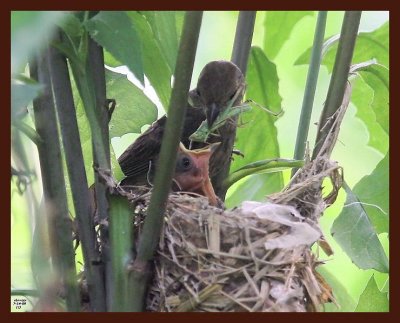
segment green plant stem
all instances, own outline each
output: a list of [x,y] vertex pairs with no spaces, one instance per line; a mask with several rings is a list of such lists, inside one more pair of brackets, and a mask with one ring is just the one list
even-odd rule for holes
[[237,24],[234,42],[231,59],[232,62],[238,66],[244,75],[246,74],[247,70],[248,61],[252,40],[256,15],[256,11],[240,11]]
[[325,105],[320,118],[316,141],[312,157],[313,161],[319,154],[322,146],[331,128],[329,125],[333,119],[332,117],[340,107],[342,103],[345,91],[346,84],[353,54],[359,26],[362,11],[346,11],[344,16],[337,53],[326,100]]
[[40,294],[38,290],[20,289],[11,289],[11,296],[20,296],[35,297],[39,297]]
[[139,242],[138,253],[133,265],[132,279],[134,280],[133,287],[136,290],[134,310],[139,312],[143,309],[147,280],[149,274],[149,270],[148,262],[153,258],[160,236],[162,228],[165,209],[174,171],[180,135],[182,128],[185,115],[190,84],[202,18],[203,11],[190,11],[185,14],[183,27],[176,65],[174,86],[172,90],[169,108],[169,114],[162,142],[160,154],[160,164],[155,174],[154,187],[143,229]]
[[275,172],[280,171],[284,169],[295,167],[296,168],[301,167],[305,164],[303,160],[293,160],[281,159],[277,158],[277,159],[266,160],[260,161],[246,165],[246,166],[239,169],[229,175],[224,184],[228,188],[236,182],[245,177],[254,174],[270,172]]
[[33,104],[36,130],[38,134],[42,139],[42,143],[38,146],[44,197],[48,222],[52,259],[54,267],[64,285],[66,293],[66,302],[68,311],[79,311],[80,307],[79,292],[78,293],[73,243],[72,238],[72,222],[69,216],[63,170],[57,122],[53,99],[49,72],[47,63],[50,59],[47,50],[45,54],[39,58],[37,64],[37,70],[31,65],[31,75],[37,76],[37,80],[45,86],[43,94],[34,100]]
[[19,130],[23,133],[31,140],[37,145],[40,144],[41,140],[40,136],[37,133],[34,129],[27,124],[21,120],[16,120],[12,122],[12,124],[15,128]]
[[110,203],[110,233],[111,255],[112,274],[111,303],[111,312],[131,311],[131,308],[134,303],[133,299],[137,290],[130,288],[129,281],[130,271],[127,269],[133,260],[132,256],[133,236],[133,217],[128,200],[124,197],[115,195],[111,195],[109,199]]
[[[240,11],[237,24],[233,48],[232,52],[231,61],[239,67],[245,77],[246,74],[248,61],[250,52],[256,16],[256,11]],[[212,179],[212,183],[216,194],[220,199],[225,200],[226,192],[228,188],[224,183],[228,176],[231,162],[231,155],[236,135],[237,116],[231,118],[231,125],[234,124],[234,126],[222,127],[219,134],[224,138],[223,143],[226,147],[223,151],[226,151],[226,156],[220,158],[224,158],[228,161]]]
[[94,227],[93,214],[94,210],[92,210],[80,139],[72,91],[66,59],[56,48],[50,48],[50,72],[59,120],[65,154],[66,158],[66,162],[71,188],[78,227],[79,237],[81,241],[84,260],[85,271],[90,299],[91,309],[94,311],[105,311],[105,294],[102,271],[102,267],[99,262],[100,256],[96,246],[96,235]]
[[[109,130],[109,122],[110,118],[108,109],[106,105],[106,87],[103,49],[94,40],[89,37],[88,42],[88,67],[92,77],[95,94],[97,116],[100,127],[99,131],[101,135],[102,145],[105,152],[105,161],[107,169],[111,169],[110,153]],[[100,230],[101,240],[105,242],[101,253],[102,261],[105,265],[105,279],[107,308],[110,309],[112,300],[111,298],[112,280],[109,244],[107,243],[108,239],[108,228],[100,224]],[[106,184],[100,178],[98,173],[95,173],[95,192],[97,204],[97,210],[100,221],[104,221],[108,220],[109,208],[108,196]],[[93,155],[94,165],[98,166],[103,162],[99,160],[95,141],[92,139]]]
[[[294,156],[293,158],[299,160],[304,158],[305,151],[309,128],[316,88],[318,77],[322,56],[322,50],[326,24],[327,15],[327,11],[320,11],[318,15],[312,50],[304,95],[296,140]],[[292,171],[292,177],[297,170],[295,167]]]

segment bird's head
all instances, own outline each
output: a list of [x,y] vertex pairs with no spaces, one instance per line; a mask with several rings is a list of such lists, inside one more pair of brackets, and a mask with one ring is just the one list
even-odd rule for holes
[[205,148],[193,150],[187,150],[181,142],[179,148],[174,179],[180,190],[190,192],[197,193],[202,195],[208,197],[210,205],[216,206],[218,202],[212,185],[209,176],[209,160],[216,148],[221,143],[214,143]]
[[239,91],[238,95],[238,99],[241,100],[243,95],[244,87],[244,77],[240,69],[234,64],[232,62],[220,60],[221,61],[212,61],[205,66],[200,74],[198,81],[196,90],[201,102],[205,109],[208,126],[211,127],[218,116],[224,109],[230,100],[232,100],[236,93]]

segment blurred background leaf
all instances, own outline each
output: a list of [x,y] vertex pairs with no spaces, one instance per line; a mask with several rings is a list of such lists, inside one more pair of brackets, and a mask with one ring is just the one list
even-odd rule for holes
[[299,20],[307,16],[313,16],[315,13],[312,11],[269,11],[265,13],[265,18],[264,22],[265,26],[264,37],[264,46],[263,46],[266,55],[269,59],[273,60],[283,45],[289,38],[291,34],[293,28]]
[[[353,57],[353,62],[361,62],[370,60],[374,58],[377,59],[378,63],[382,64],[387,67],[389,63],[389,40],[387,36],[389,31],[389,23],[387,22],[375,31],[366,33],[367,32],[360,32],[358,36]],[[323,56],[322,64],[326,65],[329,71],[331,72],[333,67],[338,41],[334,42],[328,47],[324,57]],[[311,53],[311,47],[298,57],[295,63],[297,65],[308,64]]]
[[11,11],[11,73],[14,74],[22,72],[29,59],[34,52],[41,49],[46,42],[47,39],[54,30],[55,24],[65,18],[65,14],[63,12],[55,11]]

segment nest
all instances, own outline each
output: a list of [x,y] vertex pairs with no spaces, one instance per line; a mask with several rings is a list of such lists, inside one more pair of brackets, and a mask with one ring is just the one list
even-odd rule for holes
[[[244,202],[241,207],[230,210],[223,210],[209,205],[206,198],[189,196],[183,193],[170,195],[165,216],[164,227],[154,262],[154,276],[149,289],[146,304],[147,311],[164,312],[184,312],[188,311],[211,312],[233,312],[278,311],[293,312],[320,311],[323,303],[335,301],[329,286],[315,269],[323,263],[311,252],[311,246],[317,241],[328,254],[332,252],[324,239],[318,224],[318,218],[336,196],[340,182],[340,168],[328,160],[318,159],[301,169],[287,189],[270,197],[267,202]],[[147,193],[133,199],[136,206],[135,214],[138,233],[134,236],[140,236],[141,223],[146,212],[150,194]],[[321,194],[321,184],[324,177],[332,178],[333,190],[324,200]]]
[[[210,206],[204,197],[195,197],[180,193],[171,194],[168,201],[163,230],[154,262],[153,278],[148,289],[146,304],[146,310],[160,312],[169,311],[228,312],[282,311],[290,312],[321,311],[323,303],[335,301],[330,287],[316,269],[322,262],[310,249],[315,242],[329,255],[333,253],[320,230],[318,221],[325,209],[335,201],[343,180],[340,166],[328,159],[336,141],[342,119],[348,104],[350,89],[348,84],[342,106],[327,123],[330,129],[319,154],[296,173],[291,182],[283,191],[269,196],[265,202],[245,202],[238,208],[231,210],[224,210]],[[135,210],[134,214],[136,231],[135,238],[139,237],[149,202],[150,191],[141,189],[122,193],[133,203]],[[330,194],[322,195],[324,179],[330,179],[332,188]]]

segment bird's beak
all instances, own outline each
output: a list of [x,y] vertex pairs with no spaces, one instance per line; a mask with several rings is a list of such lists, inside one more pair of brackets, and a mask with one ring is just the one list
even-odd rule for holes
[[217,118],[219,114],[220,110],[220,108],[215,102],[212,103],[206,107],[206,115],[207,123],[209,128],[209,130]]
[[205,148],[193,150],[187,150],[183,145],[179,146],[182,151],[191,155],[195,164],[196,169],[200,172],[200,181],[196,187],[193,191],[207,197],[210,205],[214,206],[218,205],[217,197],[214,191],[211,181],[209,177],[209,162],[210,158],[220,143],[215,143],[210,145]]

